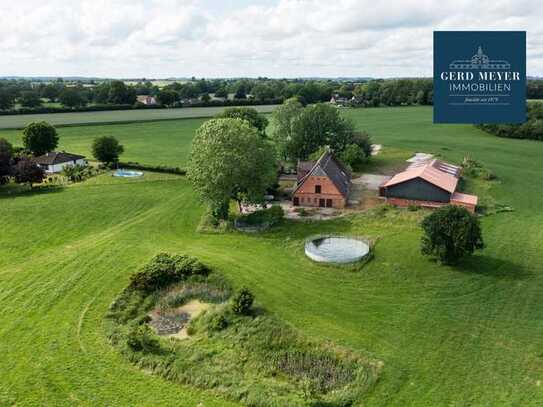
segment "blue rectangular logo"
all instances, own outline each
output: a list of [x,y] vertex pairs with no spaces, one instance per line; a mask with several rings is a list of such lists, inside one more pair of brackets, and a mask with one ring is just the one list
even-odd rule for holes
[[434,123],[522,123],[526,121],[526,32],[522,31],[434,31],[434,94],[433,98],[434,110]]

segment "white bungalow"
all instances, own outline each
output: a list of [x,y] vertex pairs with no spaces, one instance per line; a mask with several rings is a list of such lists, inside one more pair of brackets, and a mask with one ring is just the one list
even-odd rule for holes
[[34,162],[40,167],[44,169],[46,173],[56,173],[60,172],[67,166],[79,165],[86,166],[87,162],[84,156],[68,153],[63,151],[61,152],[50,152],[38,157],[34,158]]

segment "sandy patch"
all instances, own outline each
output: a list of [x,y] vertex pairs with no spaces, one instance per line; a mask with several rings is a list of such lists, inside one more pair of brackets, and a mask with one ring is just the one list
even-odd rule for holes
[[169,336],[179,339],[187,339],[189,336],[187,332],[188,321],[195,318],[205,311],[211,307],[211,304],[202,302],[198,300],[192,300],[183,306],[178,308],[179,311],[188,315],[189,319],[183,327],[178,333]]
[[195,318],[212,306],[212,304],[199,301],[200,300],[192,300],[182,306],[176,308],[170,312],[169,312],[167,316],[162,316],[159,311],[155,309],[149,314],[152,319],[151,326],[155,327],[161,318],[163,319],[168,318],[170,319],[178,317],[183,321],[179,325],[179,331],[172,333],[163,334],[160,336],[171,337],[178,339],[185,339],[189,337],[187,333],[187,327],[190,320]]
[[391,176],[378,174],[364,174],[357,178],[352,179],[353,187],[358,186],[362,186],[366,189],[371,190],[378,191],[380,185],[385,182],[392,178]]

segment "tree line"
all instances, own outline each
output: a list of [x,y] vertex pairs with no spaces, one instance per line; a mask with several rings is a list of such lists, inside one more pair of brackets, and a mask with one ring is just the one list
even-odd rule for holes
[[304,104],[330,100],[334,90],[339,87],[339,82],[330,80],[296,80],[260,78],[254,79],[194,79],[184,82],[173,82],[161,88],[146,79],[131,85],[119,80],[94,82],[56,80],[47,82],[35,82],[28,80],[0,80],[0,111],[14,113],[21,109],[25,112],[40,111],[50,111],[70,109],[75,110],[83,110],[87,107],[109,107],[120,106],[124,108],[143,107],[137,100],[138,95],[152,96],[158,101],[158,106],[171,107],[180,107],[184,105],[219,105],[232,103],[245,104],[278,103],[296,95]]
[[[250,78],[238,79],[193,79],[182,82],[173,82],[163,87],[158,86],[149,80],[144,80],[131,84],[119,80],[99,81],[66,81],[60,79],[47,82],[35,82],[24,79],[11,79],[0,80],[0,111],[12,113],[22,112],[26,113],[46,111],[50,112],[72,110],[105,110],[116,107],[129,108],[145,106],[137,101],[137,95],[155,96],[159,107],[204,106],[217,106],[233,104],[247,105],[269,103],[279,104],[295,96],[303,105],[328,101],[333,97],[341,101],[341,104],[364,107],[412,105],[431,105],[433,101],[433,86],[431,78],[411,79],[388,79],[348,81],[332,80]],[[532,99],[543,99],[543,80],[528,80],[527,85],[527,98]]]
[[527,104],[527,121],[521,124],[482,124],[475,126],[489,133],[499,137],[522,139],[526,139],[543,140],[543,103],[536,103],[532,102]]

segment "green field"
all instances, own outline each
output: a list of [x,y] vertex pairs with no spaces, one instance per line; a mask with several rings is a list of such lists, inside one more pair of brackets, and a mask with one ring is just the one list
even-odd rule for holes
[[[29,123],[35,121],[46,121],[56,126],[80,124],[89,124],[127,122],[150,121],[180,119],[189,118],[206,117],[210,117],[224,110],[224,107],[191,107],[189,108],[155,109],[144,109],[90,112],[60,113],[35,114],[15,115],[0,115],[0,129],[18,129],[23,128]],[[270,112],[276,107],[273,105],[264,105],[260,106],[251,106],[261,112]]]
[[[203,209],[184,177],[146,174],[142,180],[117,180],[107,175],[54,192],[9,196],[0,192],[0,246],[3,250],[0,259],[0,405],[139,405],[226,406],[232,404],[201,391],[173,384],[133,367],[105,341],[102,319],[110,303],[128,283],[128,275],[159,251],[194,254],[229,277],[235,285],[250,285],[261,304],[309,336],[338,343],[383,362],[381,377],[364,402],[368,406],[537,406],[543,404],[543,322],[540,305],[543,294],[543,183],[539,181],[543,160],[543,142],[494,138],[468,125],[432,125],[430,107],[345,110],[361,129],[369,130],[376,142],[383,144],[384,162],[387,148],[437,153],[457,163],[467,153],[495,172],[499,178],[487,192],[496,202],[511,205],[516,211],[481,218],[487,248],[457,268],[442,267],[419,255],[420,212],[393,210],[384,215],[368,214],[309,224],[289,223],[263,235],[200,234],[195,231]],[[129,125],[123,131],[128,160],[133,142],[141,153],[163,164],[178,165],[186,161],[190,138],[199,120]],[[303,256],[303,238],[318,233],[351,233],[376,238],[375,257],[360,273],[313,264]],[[87,138],[90,127],[61,129],[62,143],[69,143],[65,131],[73,131],[70,143]],[[178,143],[177,155],[167,153]],[[165,137],[162,126],[172,126]],[[125,127],[105,126],[97,129]]]
[[[184,119],[182,120],[168,120],[155,122],[124,124],[100,125],[92,125],[76,127],[62,127],[57,129],[60,138],[58,149],[81,154],[92,159],[91,148],[93,139],[99,136],[115,136],[125,148],[120,161],[134,161],[154,165],[167,165],[184,167],[187,162],[191,143],[195,130],[202,124],[205,119]],[[5,130],[0,132],[0,137],[4,137],[16,145],[22,145],[22,130]]]

